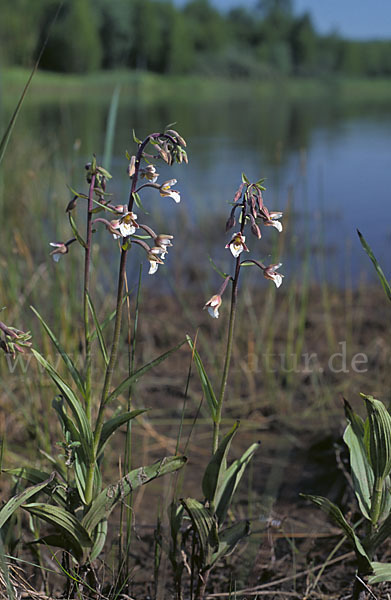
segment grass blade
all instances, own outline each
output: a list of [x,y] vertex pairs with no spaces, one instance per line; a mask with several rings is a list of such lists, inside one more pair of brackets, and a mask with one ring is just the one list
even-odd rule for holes
[[106,134],[104,148],[103,160],[103,164],[106,169],[110,170],[113,149],[115,129],[116,124],[121,86],[117,84],[113,92],[109,109],[106,128]]
[[391,288],[385,275],[381,267],[373,253],[372,250],[359,230],[357,228],[357,231],[361,244],[371,260],[374,266],[379,278],[383,288],[389,300],[391,301]]
[[50,29],[54,24],[62,7],[63,3],[62,1],[58,7],[55,15],[49,27],[48,34],[40,50],[39,54],[24,88],[8,125],[4,133],[0,142],[0,165],[3,159],[14,127],[18,116],[25,98],[34,76],[36,73],[43,53],[46,47],[49,37]]

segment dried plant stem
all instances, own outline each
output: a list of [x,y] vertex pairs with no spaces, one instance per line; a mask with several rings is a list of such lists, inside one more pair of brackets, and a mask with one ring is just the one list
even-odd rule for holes
[[85,392],[86,414],[90,424],[92,419],[91,410],[91,347],[89,327],[89,310],[88,303],[89,281],[91,256],[92,234],[92,220],[93,198],[95,183],[96,179],[96,175],[92,173],[89,191],[87,214],[87,229],[85,255],[84,284],[84,291],[83,296],[84,304],[83,308],[84,316],[85,352],[86,356]]

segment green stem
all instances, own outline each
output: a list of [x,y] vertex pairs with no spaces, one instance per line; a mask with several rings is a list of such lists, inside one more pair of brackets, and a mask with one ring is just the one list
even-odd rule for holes
[[374,484],[371,505],[371,517],[372,525],[375,526],[377,525],[380,515],[383,490],[383,479],[380,477],[376,477]]
[[240,266],[240,257],[237,258],[235,277],[232,284],[231,306],[226,350],[224,366],[220,388],[220,391],[217,404],[216,415],[213,425],[213,453],[215,453],[217,449],[219,440],[219,433],[221,421],[222,409],[229,372],[231,358],[233,345],[233,340],[237,301],[237,296],[238,278]]
[[[237,303],[237,295],[240,270],[240,254],[236,259],[235,274],[232,280],[233,284],[232,286],[231,305],[225,360],[217,406],[216,414],[213,426],[213,439],[212,450],[214,454],[218,448],[220,427],[221,421],[222,409],[228,378],[231,358],[233,345],[233,340]],[[246,195],[245,195],[242,203],[241,216],[241,227],[240,231],[243,235],[246,213]]]

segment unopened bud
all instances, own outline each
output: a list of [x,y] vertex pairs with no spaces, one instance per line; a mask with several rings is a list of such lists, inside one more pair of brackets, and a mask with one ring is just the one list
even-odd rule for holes
[[230,230],[231,228],[235,226],[236,222],[236,220],[233,214],[231,213],[226,223],[226,232]]
[[261,231],[258,225],[254,222],[252,222],[251,225],[251,231],[259,240],[261,237]]
[[68,204],[66,208],[66,212],[69,212],[75,209],[76,208],[78,196],[75,195],[71,201]]
[[129,177],[131,177],[133,176],[135,172],[135,168],[136,156],[132,156],[128,167],[128,173]]

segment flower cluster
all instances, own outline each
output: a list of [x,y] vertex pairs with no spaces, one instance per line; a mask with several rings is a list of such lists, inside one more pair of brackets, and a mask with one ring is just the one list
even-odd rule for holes
[[[176,179],[171,179],[159,184],[159,174],[153,161],[161,159],[168,164],[188,162],[186,151],[186,142],[174,129],[168,129],[163,133],[150,134],[143,142],[134,136],[134,140],[138,145],[138,152],[134,155],[129,157],[128,174],[131,180],[131,191],[128,205],[114,205],[110,199],[110,195],[106,191],[106,183],[111,177],[110,173],[96,164],[96,159],[86,165],[87,175],[87,182],[90,186],[89,195],[75,192],[73,198],[66,208],[75,237],[67,242],[53,242],[49,244],[55,249],[50,253],[56,262],[64,255],[68,253],[70,244],[77,241],[86,248],[87,244],[77,230],[72,214],[80,198],[88,201],[88,215],[103,211],[111,213],[114,218],[97,217],[90,221],[94,224],[103,223],[108,231],[116,240],[120,240],[122,250],[127,251],[134,242],[145,250],[147,258],[150,264],[149,274],[154,274],[165,259],[168,249],[172,244],[173,236],[169,234],[156,234],[149,226],[138,222],[137,214],[133,210],[133,205],[141,207],[140,193],[142,189],[149,187],[157,190],[161,197],[169,197],[176,203],[180,202],[180,192],[172,187],[177,183]],[[143,230],[143,235],[139,235],[139,230]],[[152,152],[147,152],[148,147]],[[153,245],[148,244],[152,241]]]
[[243,174],[241,184],[235,195],[229,217],[226,224],[226,232],[235,227],[238,211],[239,217],[240,230],[235,232],[224,248],[229,249],[236,261],[235,276],[226,278],[220,291],[209,299],[204,307],[214,319],[219,317],[219,308],[222,302],[222,295],[230,279],[236,287],[241,265],[249,265],[253,264],[259,267],[263,272],[264,277],[274,282],[277,288],[282,285],[283,275],[277,271],[282,266],[281,263],[266,266],[260,260],[248,259],[241,262],[241,252],[249,252],[244,233],[245,228],[249,224],[251,233],[258,239],[262,238],[261,226],[272,226],[280,233],[283,228],[280,220],[284,213],[275,211],[269,211],[264,203],[262,193],[266,189],[262,186],[264,179],[251,184]]

